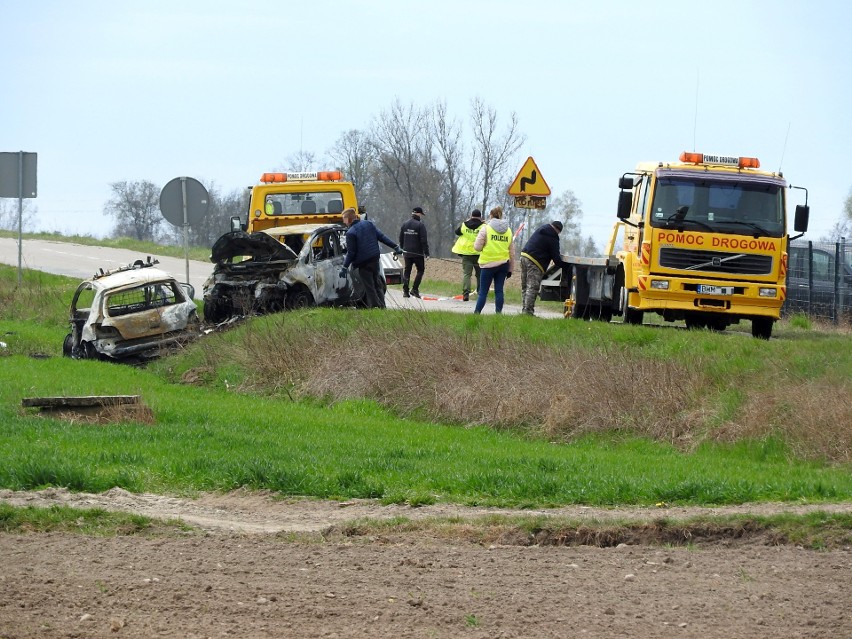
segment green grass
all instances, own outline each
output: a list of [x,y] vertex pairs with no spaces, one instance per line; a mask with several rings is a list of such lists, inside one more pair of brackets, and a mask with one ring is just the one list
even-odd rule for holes
[[161,522],[139,515],[104,511],[100,509],[80,509],[61,506],[53,506],[45,508],[35,507],[16,507],[0,502],[0,531],[7,533],[46,532],[70,532],[98,536],[175,533],[190,530],[183,524],[175,521]]
[[[844,500],[852,497],[852,477],[846,468],[791,461],[781,442],[745,442],[734,445],[706,445],[692,453],[682,453],[667,445],[633,438],[589,437],[559,445],[485,427],[463,428],[396,418],[370,401],[346,401],[330,407],[167,384],[148,371],[96,362],[82,362],[65,359],[43,360],[14,356],[5,358],[0,369],[0,486],[17,490],[63,485],[73,490],[99,492],[117,486],[133,492],[190,493],[203,490],[266,489],[285,495],[306,495],[333,499],[376,498],[388,502],[455,502],[474,505],[526,506],[648,504],[664,501],[673,504],[723,504],[771,500]],[[157,418],[154,426],[126,423],[99,425],[40,417],[19,408],[22,396],[140,393]]]
[[[741,335],[527,318],[321,309],[263,317],[223,334],[205,337],[185,352],[144,369],[59,357],[74,280],[27,272],[23,289],[16,289],[14,268],[0,269],[0,367],[0,487],[19,490],[55,486],[96,493],[117,486],[130,491],[181,494],[243,487],[332,499],[366,498],[421,504],[444,502],[527,507],[569,504],[726,504],[771,500],[817,502],[852,500],[852,471],[846,447],[852,358],[848,335],[782,324],[769,343]],[[464,406],[509,392],[513,373],[522,379],[530,364],[495,378],[488,376],[498,358],[476,362],[461,384],[446,385],[459,357],[442,346],[471,350],[495,344],[524,363],[559,354],[571,356],[516,403],[533,405],[566,392],[573,368],[582,359],[588,367],[578,401],[563,410],[588,409],[610,402],[613,413],[601,413],[599,432],[547,432],[535,412],[506,423],[435,417],[430,401],[447,399],[460,385],[481,389]],[[139,393],[155,415],[152,426],[128,422],[93,424],[81,419],[48,419],[20,406],[23,397]],[[358,348],[369,338],[389,349],[381,361],[365,360],[369,377],[380,369],[396,384],[393,391],[334,397],[362,378],[350,376],[355,356],[371,357],[376,348]],[[645,435],[637,415],[652,418],[662,390],[682,403],[679,428],[692,428],[675,437]],[[320,368],[320,362],[331,362],[323,390],[308,393],[303,376]],[[628,383],[639,384],[648,405],[617,404]],[[407,340],[438,344],[439,352],[395,354]],[[826,448],[802,455],[796,441],[826,437]],[[197,373],[197,386],[181,382],[188,373]],[[293,365],[288,378],[275,366],[281,363]]]

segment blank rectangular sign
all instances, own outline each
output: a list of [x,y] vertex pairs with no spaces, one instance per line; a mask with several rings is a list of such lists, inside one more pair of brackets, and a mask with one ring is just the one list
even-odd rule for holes
[[[37,194],[37,153],[19,152],[0,152],[0,197],[7,198],[35,198]],[[23,192],[19,194],[19,176],[21,172],[21,159],[23,159]]]

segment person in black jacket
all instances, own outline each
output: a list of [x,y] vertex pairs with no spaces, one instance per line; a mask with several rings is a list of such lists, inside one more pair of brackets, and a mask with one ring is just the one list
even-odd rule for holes
[[[425,261],[429,256],[429,250],[426,226],[420,219],[424,214],[423,209],[418,206],[413,208],[411,218],[402,225],[399,235],[399,243],[403,250],[404,268],[402,280],[403,290],[403,297],[407,298],[411,295],[420,298],[419,286],[422,280],[425,269]],[[416,274],[412,284],[409,288],[412,267],[416,267]]]
[[522,303],[522,312],[529,315],[534,315],[535,302],[540,289],[543,276],[552,261],[557,265],[564,265],[560,252],[559,234],[563,228],[563,223],[557,220],[541,226],[534,231],[523,248],[520,261],[521,273]]
[[345,236],[346,242],[346,256],[339,274],[339,278],[346,278],[351,266],[353,279],[357,279],[364,288],[364,303],[367,308],[385,308],[384,292],[382,285],[379,241],[391,247],[397,255],[403,252],[397,245],[369,220],[359,218],[354,208],[349,208],[342,212],[342,220],[347,229]]

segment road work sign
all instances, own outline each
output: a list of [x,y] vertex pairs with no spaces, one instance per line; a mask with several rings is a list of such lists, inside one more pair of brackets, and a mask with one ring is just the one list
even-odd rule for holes
[[508,190],[507,194],[514,197],[531,196],[545,197],[550,195],[551,191],[532,157],[529,157],[526,161]]

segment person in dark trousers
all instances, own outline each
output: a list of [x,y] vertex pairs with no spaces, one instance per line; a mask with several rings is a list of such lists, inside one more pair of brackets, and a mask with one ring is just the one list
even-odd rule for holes
[[475,271],[476,283],[475,291],[479,291],[480,277],[479,252],[474,249],[474,243],[478,235],[480,227],[483,223],[481,211],[475,208],[471,213],[470,217],[456,228],[455,233],[458,237],[452,249],[453,253],[461,256],[463,275],[462,286],[463,300],[468,302],[471,290],[471,276]]
[[394,253],[398,255],[402,253],[401,248],[388,237],[369,220],[365,219],[359,219],[354,208],[349,208],[342,212],[343,223],[348,229],[345,234],[346,242],[346,255],[343,266],[339,274],[341,278],[345,278],[348,270],[351,265],[353,277],[362,283],[365,291],[364,302],[368,308],[385,308],[384,290],[381,284],[380,253],[379,241],[394,249]]
[[[404,260],[404,268],[402,280],[403,290],[403,297],[407,298],[411,295],[420,298],[419,288],[425,269],[425,262],[429,255],[426,225],[420,220],[424,214],[423,209],[418,206],[413,208],[410,219],[403,223],[399,235],[399,243],[402,247]],[[409,288],[412,267],[416,267],[415,279]]]
[[511,277],[515,264],[515,256],[514,237],[507,221],[502,219],[503,211],[502,206],[498,206],[489,211],[489,221],[482,225],[474,243],[474,248],[480,252],[479,259],[481,270],[481,281],[474,313],[480,315],[486,303],[488,294],[493,281],[495,293],[495,313],[502,313],[504,302],[504,284],[506,279]]
[[534,315],[536,299],[539,293],[543,276],[552,260],[556,266],[565,264],[561,258],[559,235],[563,228],[562,222],[556,220],[539,227],[534,231],[522,249],[520,261],[522,297],[522,314]]

